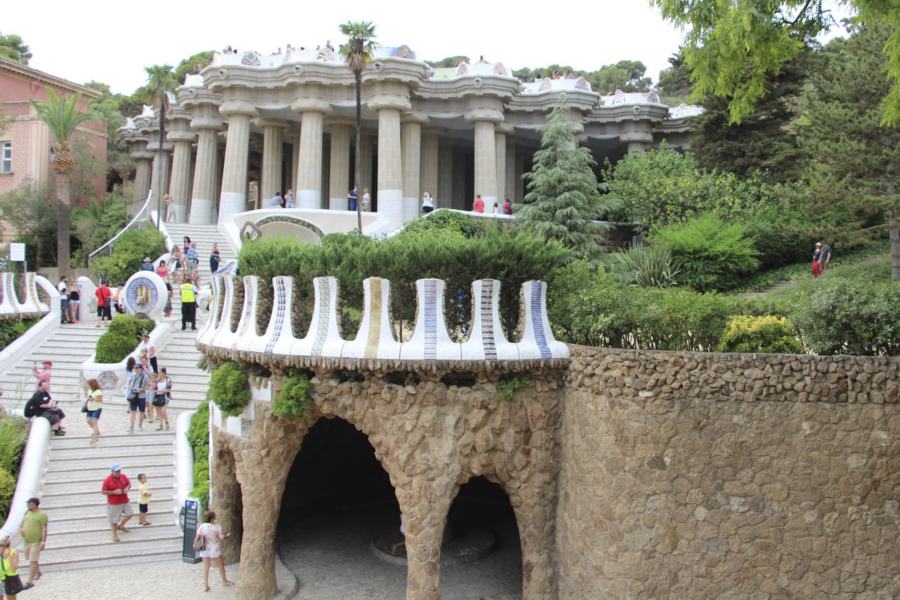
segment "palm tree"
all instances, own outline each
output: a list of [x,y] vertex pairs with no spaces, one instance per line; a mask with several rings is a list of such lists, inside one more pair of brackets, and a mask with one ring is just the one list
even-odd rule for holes
[[93,110],[84,105],[85,113],[78,110],[82,95],[78,92],[72,96],[57,96],[54,90],[47,86],[48,101],[44,102],[29,101],[34,108],[39,119],[45,123],[55,139],[52,147],[54,154],[51,165],[56,172],[58,212],[57,241],[57,260],[59,276],[68,275],[70,270],[70,203],[69,199],[70,187],[69,177],[76,164],[71,153],[72,147],[69,140],[79,124],[88,121],[99,122],[100,118]]
[[346,56],[348,67],[354,74],[356,87],[356,139],[355,162],[355,185],[358,195],[357,202],[358,232],[362,234],[361,215],[361,143],[361,85],[362,73],[367,63],[371,61],[374,52],[378,44],[372,40],[376,37],[374,24],[370,22],[359,21],[359,22],[348,21],[340,26],[341,33],[349,37],[348,42],[340,47],[339,53]]
[[[145,67],[145,72],[149,75],[145,89],[148,97],[154,109],[159,113],[159,142],[160,158],[165,138],[165,114],[169,106],[169,93],[173,93],[178,85],[172,65],[165,64]],[[163,197],[166,181],[157,181],[157,188],[159,192],[157,200],[158,204],[156,227],[159,227],[160,216],[162,211],[162,195]],[[158,177],[162,178],[164,169],[157,169]]]

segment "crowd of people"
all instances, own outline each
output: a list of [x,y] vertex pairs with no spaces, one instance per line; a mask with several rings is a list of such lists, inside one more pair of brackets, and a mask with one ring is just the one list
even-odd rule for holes
[[[321,51],[326,50],[332,52],[336,52],[335,48],[331,45],[330,40],[327,40],[324,46],[320,45],[316,46],[315,51]],[[223,49],[222,54],[227,55],[233,55],[240,54],[239,50],[229,45]],[[287,51],[305,51],[306,47],[300,46],[299,48],[295,47],[289,43],[285,45]],[[277,51],[271,53],[272,56],[278,56],[283,55],[282,48],[278,46]]]

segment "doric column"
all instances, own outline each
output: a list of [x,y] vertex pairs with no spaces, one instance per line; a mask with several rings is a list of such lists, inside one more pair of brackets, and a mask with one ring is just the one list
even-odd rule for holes
[[350,173],[350,143],[352,126],[350,121],[337,119],[333,119],[326,122],[331,128],[329,206],[330,210],[348,210],[349,202],[347,195],[352,186]]
[[401,128],[402,136],[401,143],[403,179],[403,199],[402,210],[404,223],[416,219],[419,213],[421,150],[421,137],[422,124],[428,122],[428,116],[418,113],[411,113],[401,117]]
[[373,166],[373,136],[369,129],[362,129],[360,137],[361,138],[360,159],[361,166],[360,171],[359,198],[362,198],[363,189],[368,189],[373,192],[372,168]]
[[260,195],[260,207],[266,206],[268,201],[278,192],[283,192],[287,191],[281,189],[282,182],[283,146],[283,130],[290,127],[290,121],[278,119],[256,119],[255,124],[263,129],[264,133]]
[[442,138],[439,143],[439,161],[438,192],[436,197],[435,208],[451,208],[453,205],[452,201],[453,197],[453,174],[454,170],[453,157],[453,146],[449,138]]
[[398,93],[407,86],[396,82],[378,82],[377,93],[368,103],[370,109],[378,113],[379,117],[378,140],[378,189],[377,204],[378,212],[384,214],[398,227],[402,226],[404,216],[403,205],[403,185],[400,114],[410,108],[409,100]]
[[317,209],[322,208],[322,194],[323,138],[324,116],[332,111],[327,101],[315,98],[302,98],[291,107],[294,112],[301,114],[301,125],[298,168],[298,181],[295,196],[298,208]]
[[525,155],[523,151],[516,151],[515,156],[515,195],[517,202],[522,203],[527,192],[525,181],[523,177],[525,170]]
[[[175,214],[175,223],[187,223],[188,207],[190,196],[190,190],[192,139],[175,138],[174,142],[175,146],[174,153],[172,173],[169,190],[172,202],[167,209]],[[168,212],[165,218],[168,220]]]
[[286,132],[286,136],[290,139],[292,144],[291,153],[290,171],[291,175],[290,180],[290,187],[294,192],[296,201],[298,187],[299,175],[299,159],[300,137],[300,129],[291,129]]
[[163,196],[167,193],[171,155],[174,145],[170,143],[164,143],[162,150],[158,148],[158,131],[156,135],[156,140],[152,140],[148,148],[154,155],[152,166],[152,175],[151,188],[153,191],[153,201],[150,210],[156,210]]
[[439,165],[439,136],[444,130],[438,128],[426,127],[422,127],[421,154],[421,174],[420,197],[426,192],[430,193],[432,197],[436,197],[438,193]]
[[259,116],[255,106],[239,101],[224,103],[219,112],[228,117],[228,129],[226,143],[225,159],[219,205],[218,223],[225,223],[236,214],[247,211],[248,168],[251,119]]
[[474,165],[475,195],[480,194],[485,205],[485,212],[489,212],[489,209],[497,199],[496,178],[497,173],[496,160],[495,126],[493,121],[479,120],[475,122],[475,158]]
[[[507,156],[507,135],[511,134],[515,131],[512,126],[506,123],[498,123],[495,128],[495,140],[496,180],[496,190],[497,202],[502,203],[503,197],[510,192],[506,189],[507,179],[507,168],[506,164]],[[488,212],[488,206],[486,205],[485,211]]]
[[138,140],[132,144],[131,157],[136,160],[137,166],[135,178],[134,193],[133,203],[129,210],[129,214],[135,214],[143,205],[151,188],[152,168],[153,154],[147,150],[147,142],[143,140]]
[[[198,145],[195,163],[194,179],[190,205],[189,222],[193,224],[212,224],[215,207],[216,190],[218,143],[218,132],[221,126],[217,125],[210,127],[199,127]],[[192,127],[197,130],[199,124],[192,122]]]

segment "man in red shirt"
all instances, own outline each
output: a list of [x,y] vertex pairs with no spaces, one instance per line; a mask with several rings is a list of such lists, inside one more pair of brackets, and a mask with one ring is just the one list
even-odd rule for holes
[[473,211],[480,213],[484,213],[484,202],[480,194],[476,196],[476,198],[474,202]]
[[[107,517],[111,527],[114,542],[119,542],[118,531],[129,532],[125,525],[135,513],[129,501],[127,493],[131,486],[129,479],[121,471],[120,464],[113,464],[111,468],[112,473],[103,482],[102,492],[107,498]],[[121,524],[118,522],[122,518]]]
[[111,290],[106,285],[107,281],[103,278],[100,283],[100,287],[96,289],[95,294],[97,298],[97,311],[98,323],[97,328],[101,327],[102,322],[105,317],[107,326],[111,318],[111,308],[108,303],[112,296]]

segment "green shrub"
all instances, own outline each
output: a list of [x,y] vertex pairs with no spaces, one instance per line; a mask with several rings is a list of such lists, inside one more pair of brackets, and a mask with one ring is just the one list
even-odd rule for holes
[[617,279],[632,286],[666,288],[678,285],[676,277],[680,272],[674,258],[668,248],[661,244],[634,246],[626,251],[610,255],[617,263],[614,272]]
[[164,235],[154,228],[146,227],[142,229],[132,229],[121,236],[114,244],[112,255],[99,257],[93,261],[91,267],[93,272],[103,274],[105,278],[115,281],[125,281],[139,270],[144,257],[149,257],[154,260],[166,252]]
[[30,429],[30,422],[20,418],[6,415],[0,418],[0,520],[5,520],[8,515],[11,501],[15,490],[16,482],[24,449]]
[[291,369],[288,378],[283,383],[279,394],[273,398],[271,409],[274,415],[284,418],[301,418],[310,407],[313,389],[308,372]]
[[201,515],[207,508],[210,485],[209,462],[208,463],[209,449],[209,402],[203,401],[191,419],[191,423],[187,433],[187,437],[193,451],[194,458],[193,481],[193,489],[189,497],[199,500]]
[[772,316],[757,317],[749,316],[736,316],[731,318],[721,339],[718,351],[730,353],[768,353],[801,354],[805,352],[803,345],[796,338],[793,325],[785,317],[779,318]]
[[697,291],[709,291],[726,290],[737,285],[741,274],[754,270],[758,264],[752,239],[746,236],[747,225],[740,223],[725,224],[716,214],[708,213],[699,218],[682,224],[666,226],[653,231],[649,239],[666,245],[680,264],[680,271],[675,277],[679,284],[687,286]]
[[126,315],[118,315],[110,323],[107,330],[97,341],[95,362],[106,364],[117,363],[125,359],[129,354],[135,350],[140,342],[140,334],[151,332],[155,325],[154,321],[141,319]]
[[485,226],[478,220],[459,212],[438,209],[429,216],[419,218],[407,224],[399,235],[412,235],[431,230],[442,230],[457,233],[468,239],[483,234]]
[[512,397],[516,391],[529,387],[534,386],[530,373],[525,372],[523,373],[507,373],[501,376],[500,380],[497,387],[498,391],[498,396],[500,400],[506,400]]
[[16,483],[16,478],[5,469],[0,468],[0,519],[6,520],[15,491]]
[[142,333],[149,333],[154,328],[155,324],[152,320],[141,319],[128,315],[117,315],[110,323],[108,327],[107,332],[131,336],[139,338]]
[[207,395],[208,399],[216,404],[225,416],[239,416],[250,401],[251,397],[248,382],[248,375],[246,369],[237,363],[229,361],[225,363],[212,374]]
[[38,322],[40,318],[24,320],[17,319],[0,321],[0,350],[2,350],[25,333],[30,328]]

